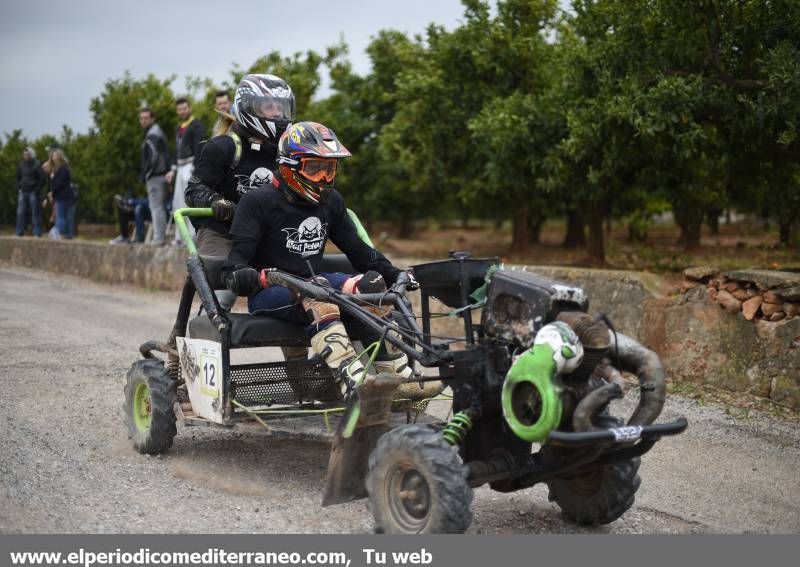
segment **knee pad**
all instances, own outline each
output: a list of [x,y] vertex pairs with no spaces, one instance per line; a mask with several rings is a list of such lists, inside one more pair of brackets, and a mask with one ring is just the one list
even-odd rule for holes
[[340,318],[340,312],[338,306],[330,303],[308,298],[303,298],[301,303],[310,320],[312,325],[317,326],[332,321],[338,321]]

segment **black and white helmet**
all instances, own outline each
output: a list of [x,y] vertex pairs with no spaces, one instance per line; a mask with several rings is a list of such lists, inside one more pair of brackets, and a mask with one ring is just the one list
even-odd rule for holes
[[295,118],[295,99],[291,87],[282,79],[276,76],[268,74],[250,74],[243,77],[237,88],[231,110],[238,123],[248,134],[276,146],[281,135]]

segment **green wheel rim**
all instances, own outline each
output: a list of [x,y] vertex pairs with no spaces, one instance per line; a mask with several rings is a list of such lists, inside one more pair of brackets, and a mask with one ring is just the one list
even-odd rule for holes
[[134,392],[133,401],[133,420],[137,431],[142,432],[148,431],[150,427],[152,418],[151,413],[150,391],[148,386],[142,383],[137,385]]

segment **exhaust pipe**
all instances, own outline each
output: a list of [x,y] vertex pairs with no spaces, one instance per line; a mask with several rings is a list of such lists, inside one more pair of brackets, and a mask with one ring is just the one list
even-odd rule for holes
[[[628,425],[651,425],[660,414],[664,404],[666,395],[666,376],[660,360],[656,354],[628,336],[610,331],[606,324],[583,312],[571,311],[559,314],[557,319],[568,323],[575,331],[585,348],[611,353],[616,351],[619,359],[617,363],[621,370],[634,374],[639,382],[640,390],[640,403],[628,421]],[[589,372],[595,371],[610,383],[591,392],[579,402],[573,414],[573,427],[576,432],[596,430],[591,421],[595,414],[610,400],[623,397],[625,392],[625,384],[620,373],[604,359],[594,368],[590,368]]]
[[[640,393],[640,402],[628,422],[630,426],[639,425],[644,426],[652,424],[662,411],[666,396],[666,374],[658,356],[635,340],[617,332],[617,347],[619,354],[619,365],[621,370],[634,374],[639,381]],[[612,341],[613,335],[609,334]]]

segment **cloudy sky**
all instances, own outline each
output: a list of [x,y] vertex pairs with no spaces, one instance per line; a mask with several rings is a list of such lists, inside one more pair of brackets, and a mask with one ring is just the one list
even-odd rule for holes
[[0,127],[0,135],[19,128],[31,139],[46,133],[59,134],[63,123],[82,133],[90,127],[89,101],[101,92],[106,79],[121,77],[127,69],[138,79],[151,72],[162,78],[174,74],[179,75],[173,87],[180,92],[186,76],[209,77],[217,81],[227,79],[234,62],[247,67],[258,57],[275,49],[285,54],[312,49],[320,52],[343,36],[350,47],[350,59],[358,73],[369,71],[369,62],[363,49],[380,29],[395,29],[414,34],[422,32],[431,21],[452,29],[464,15],[460,0],[310,0],[300,1],[238,0],[229,3],[221,0],[4,0],[0,1]]

